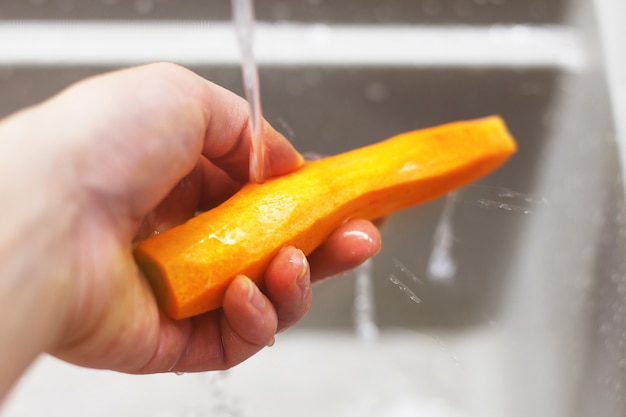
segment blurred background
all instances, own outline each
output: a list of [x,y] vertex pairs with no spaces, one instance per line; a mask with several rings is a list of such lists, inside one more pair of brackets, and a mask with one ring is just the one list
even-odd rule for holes
[[[501,114],[519,143],[519,153],[498,172],[447,197],[391,216],[382,230],[384,247],[378,256],[349,275],[317,285],[312,311],[298,326],[278,336],[276,345],[231,371],[184,375],[131,376],[74,367],[44,355],[24,378],[0,412],[1,417],[90,415],[95,416],[435,416],[626,416],[626,288],[623,173],[626,133],[626,4],[620,0],[356,0],[333,2],[326,0],[257,0],[255,42],[265,117],[302,151],[328,155],[371,143],[400,132],[460,119]],[[120,67],[165,60],[183,65],[242,95],[239,53],[228,0],[1,0],[0,11],[0,118],[44,99],[77,80]]]

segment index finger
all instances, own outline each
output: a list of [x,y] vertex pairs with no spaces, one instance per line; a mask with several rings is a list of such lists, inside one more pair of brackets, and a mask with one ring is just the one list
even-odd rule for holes
[[[221,104],[212,109],[202,152],[205,157],[237,180],[248,180],[250,151],[252,139],[251,134],[249,105],[244,99],[221,87],[213,84],[211,89],[206,91],[210,95],[209,102]],[[265,152],[264,175],[266,177],[281,175],[292,171],[303,163],[303,158],[283,135],[276,131],[267,121],[263,120],[262,131]],[[212,122],[219,119],[219,123]]]

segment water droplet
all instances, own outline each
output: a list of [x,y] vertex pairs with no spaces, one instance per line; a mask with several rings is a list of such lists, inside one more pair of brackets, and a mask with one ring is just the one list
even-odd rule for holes
[[314,161],[322,159],[326,156],[323,155],[315,152],[306,152],[302,153],[302,155],[306,162],[307,161]]
[[436,336],[435,340],[436,342],[439,346],[449,357],[457,366],[461,366],[461,362],[459,358],[453,353],[451,351],[448,346],[444,341],[444,340]]
[[414,302],[420,304],[418,303],[422,303],[422,300],[405,284],[394,275],[392,273],[389,277],[389,280],[395,285],[407,296]]
[[496,201],[488,199],[483,198],[478,200],[479,206],[486,208],[495,208],[500,209],[505,211],[516,212],[524,214],[531,214],[532,211],[523,207],[509,204]]
[[174,371],[175,375],[180,376],[184,375],[186,373],[182,372],[175,372]]
[[403,264],[397,259],[393,259],[394,266],[398,268],[404,275],[410,278],[411,278],[411,280],[420,285],[424,285],[424,281],[420,279],[417,275],[410,270]]

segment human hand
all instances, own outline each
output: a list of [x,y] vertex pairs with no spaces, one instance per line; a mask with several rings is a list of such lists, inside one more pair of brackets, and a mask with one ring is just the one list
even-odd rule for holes
[[[104,75],[77,84],[48,101],[14,115],[0,124],[0,163],[6,174],[0,182],[1,200],[19,202],[4,208],[0,220],[6,233],[0,239],[0,264],[4,266],[0,283],[0,308],[11,312],[9,327],[15,334],[0,334],[0,343],[7,339],[18,349],[0,348],[0,358],[18,351],[21,343],[29,345],[17,354],[33,356],[44,350],[72,363],[133,373],[222,369],[238,364],[272,342],[275,333],[297,322],[308,309],[311,297],[310,283],[352,268],[377,252],[381,241],[375,225],[358,219],[343,224],[308,260],[296,248],[284,248],[267,268],[262,289],[243,276],[235,279],[226,292],[223,308],[194,318],[176,321],[160,313],[151,290],[132,259],[132,241],[184,222],[198,210],[218,205],[247,180],[250,137],[247,103],[241,98],[173,64],[156,64]],[[303,160],[282,136],[265,123],[266,175],[280,175],[296,169]],[[28,364],[13,365],[13,379]],[[35,333],[25,326],[37,326]]]

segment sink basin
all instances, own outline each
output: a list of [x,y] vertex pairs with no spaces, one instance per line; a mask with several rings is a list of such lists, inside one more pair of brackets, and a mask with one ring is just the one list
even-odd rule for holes
[[[582,0],[389,1],[383,5],[315,0],[300,3],[265,0],[256,2],[258,18],[269,21],[286,20],[300,24],[356,24],[366,26],[416,23],[438,31],[475,30],[492,40],[496,26],[510,35],[501,42],[514,53],[528,41],[550,43],[550,33],[564,34],[583,58],[580,65],[566,65],[558,57],[563,51],[555,43],[552,60],[485,63],[423,59],[405,64],[293,64],[260,60],[265,117],[302,151],[329,155],[380,140],[396,133],[455,120],[500,113],[519,143],[519,153],[496,173],[445,198],[391,215],[382,228],[383,250],[370,264],[340,278],[318,284],[310,314],[296,327],[278,336],[277,345],[229,372],[189,375],[131,376],[79,369],[44,356],[24,379],[0,415],[6,417],[36,414],[45,408],[47,415],[81,415],[198,416],[210,415],[391,416],[626,416],[626,295],[623,185],[614,124],[592,3]],[[0,4],[0,15],[7,19],[194,19],[201,15],[227,20],[229,5],[192,1],[104,2],[88,6],[75,2],[48,2],[28,7],[16,0]],[[115,63],[3,63],[0,54],[0,116],[45,98],[73,81],[117,67]],[[209,79],[241,94],[240,69],[230,62],[184,63]],[[452,237],[447,252],[457,271],[448,277],[428,274],[431,251],[443,243],[436,234],[444,225]],[[107,405],[93,410],[105,397]],[[69,395],[72,387],[82,393]]]

